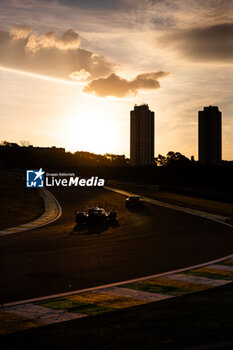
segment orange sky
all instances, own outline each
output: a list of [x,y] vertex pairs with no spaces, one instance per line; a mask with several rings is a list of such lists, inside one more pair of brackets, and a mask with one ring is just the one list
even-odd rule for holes
[[205,106],[218,105],[223,114],[223,159],[233,160],[233,123],[232,116],[233,66],[233,2],[222,0],[188,0],[184,2],[176,0],[125,1],[117,0],[113,2],[88,0],[84,1],[42,0],[6,0],[0,3],[0,77],[1,81],[0,98],[0,140],[15,142],[28,139],[33,145],[46,146],[61,146],[71,151],[80,150],[102,153],[116,153],[129,155],[129,113],[135,104],[148,103],[151,110],[155,111],[156,121],[156,145],[155,154],[165,154],[171,150],[180,152],[189,157],[194,154],[197,160],[197,112]]

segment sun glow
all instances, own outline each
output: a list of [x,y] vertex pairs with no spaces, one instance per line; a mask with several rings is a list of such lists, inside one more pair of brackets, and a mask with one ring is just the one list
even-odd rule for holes
[[71,112],[69,117],[67,118],[65,127],[63,123],[62,127],[63,143],[67,144],[66,149],[72,152],[77,151],[86,151],[98,154],[111,153],[117,152],[119,146],[119,142],[116,123],[105,107],[101,108],[88,107],[86,109],[82,108],[83,109],[78,108]]

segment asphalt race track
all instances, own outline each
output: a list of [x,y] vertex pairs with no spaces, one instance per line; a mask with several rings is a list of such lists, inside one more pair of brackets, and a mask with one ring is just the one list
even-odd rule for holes
[[[204,262],[230,254],[233,250],[233,228],[194,216],[145,203],[145,208],[133,211],[125,208],[124,196],[110,191],[101,189],[57,188],[52,191],[61,204],[63,211],[62,217],[54,223],[34,230],[6,236],[0,238],[0,274],[1,278],[0,303],[3,303],[75,290],[116,282],[163,272]],[[104,204],[116,210],[118,214],[119,227],[95,227],[85,231],[75,230],[74,209],[80,210],[97,204]]]

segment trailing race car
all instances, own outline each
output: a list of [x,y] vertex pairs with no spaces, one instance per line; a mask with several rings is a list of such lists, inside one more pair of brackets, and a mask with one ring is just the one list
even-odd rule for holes
[[133,208],[142,207],[143,205],[143,201],[142,197],[138,196],[127,196],[126,201],[125,199],[125,204],[127,208]]
[[105,211],[105,209],[97,207],[91,207],[93,208],[89,208],[86,210],[81,212],[75,211],[75,220],[77,224],[111,224],[115,222],[116,222],[117,214],[115,211]]

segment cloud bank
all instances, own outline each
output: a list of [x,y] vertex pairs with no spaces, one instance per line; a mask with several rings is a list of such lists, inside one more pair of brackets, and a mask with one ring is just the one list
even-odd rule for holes
[[138,75],[134,79],[129,81],[120,77],[113,73],[106,78],[100,78],[92,80],[88,85],[84,87],[83,92],[93,94],[100,97],[114,96],[120,98],[130,96],[135,96],[139,90],[154,90],[160,88],[160,84],[158,80],[160,78],[165,77],[170,73],[166,72],[160,71],[158,72],[146,73]]
[[14,25],[10,32],[6,31],[0,31],[0,65],[4,67],[16,69],[66,80],[88,82],[84,88],[83,92],[102,97],[112,96],[120,98],[130,96],[135,96],[139,90],[154,90],[160,88],[159,78],[164,77],[169,73],[162,71],[141,74],[132,80],[127,80],[115,74],[114,70],[117,65],[109,59],[101,55],[80,48],[81,40],[79,34],[72,29],[67,30],[59,37],[53,32],[48,32],[40,35],[33,32],[32,28],[26,25]]
[[115,65],[110,59],[95,53],[80,48],[80,36],[72,29],[67,30],[58,38],[55,32],[50,32],[40,35],[33,33],[31,28],[26,25],[13,26],[10,32],[0,30],[0,65],[4,67],[16,69],[66,80],[74,79],[81,80],[91,79],[102,76],[106,76],[113,72]]
[[172,47],[185,57],[190,60],[194,61],[233,62],[233,23],[222,23],[224,24],[213,25],[202,28],[195,28],[187,30],[177,31],[173,33],[169,33],[162,36],[159,41],[164,46],[168,47]]
[[45,48],[48,49],[52,49],[69,50],[78,49],[81,41],[78,33],[71,29],[70,29],[63,33],[63,34],[60,39],[56,39],[56,34],[53,32],[49,32],[45,34],[39,36],[35,35],[29,35],[28,38],[27,43],[25,47],[25,50],[30,53],[35,53],[41,49]]

